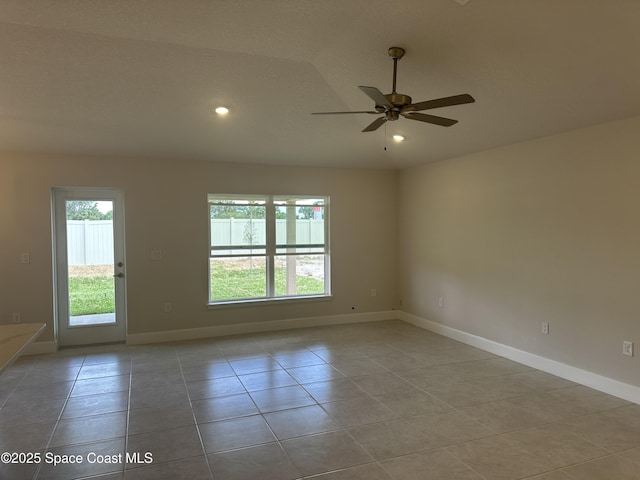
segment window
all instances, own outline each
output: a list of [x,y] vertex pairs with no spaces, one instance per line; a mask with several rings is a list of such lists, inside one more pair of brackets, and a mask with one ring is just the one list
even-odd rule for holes
[[220,195],[212,194],[208,196],[210,224],[209,288],[209,303],[214,304],[258,300],[323,296],[329,296],[328,197],[245,195]]

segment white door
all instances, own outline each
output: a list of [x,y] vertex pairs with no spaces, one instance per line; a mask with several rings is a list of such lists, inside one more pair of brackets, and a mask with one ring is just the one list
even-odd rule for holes
[[121,191],[109,189],[67,188],[53,188],[53,214],[55,286],[55,311],[58,345],[65,346],[108,343],[124,341],[126,336],[126,299],[124,243],[124,214],[123,195]]

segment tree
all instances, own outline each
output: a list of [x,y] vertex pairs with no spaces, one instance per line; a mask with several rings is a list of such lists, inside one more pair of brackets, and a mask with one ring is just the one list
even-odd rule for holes
[[97,220],[112,219],[113,212],[110,212],[104,214],[98,209],[98,205],[96,201],[77,200],[66,202],[66,212],[67,220]]
[[297,219],[309,219],[313,218],[313,207],[309,206],[302,206],[298,208],[297,217]]
[[[252,247],[257,239],[257,231],[255,226],[251,219],[245,224],[243,234],[243,240]],[[253,265],[253,257],[252,255],[249,257],[250,261],[250,277],[252,277]]]
[[250,219],[265,218],[265,207],[261,205],[214,205],[210,207],[210,217],[213,219],[225,219],[229,218],[244,219]]

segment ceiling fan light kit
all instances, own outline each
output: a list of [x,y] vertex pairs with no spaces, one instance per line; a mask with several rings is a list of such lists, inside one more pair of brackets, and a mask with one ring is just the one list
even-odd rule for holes
[[384,95],[377,87],[363,86],[358,87],[375,102],[374,110],[366,111],[326,112],[317,112],[311,113],[316,115],[355,114],[383,114],[384,116],[378,118],[362,130],[362,132],[370,132],[376,130],[388,121],[395,121],[402,117],[412,120],[448,127],[454,125],[458,121],[451,119],[417,112],[425,110],[476,102],[470,94],[463,94],[435,99],[416,103],[412,103],[412,97],[396,92],[397,62],[406,54],[405,49],[398,47],[392,47],[387,51],[394,63],[392,92]]

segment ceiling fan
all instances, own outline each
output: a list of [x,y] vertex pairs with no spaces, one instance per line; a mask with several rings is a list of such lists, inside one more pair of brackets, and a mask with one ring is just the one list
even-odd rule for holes
[[358,86],[361,90],[375,102],[374,111],[321,112],[314,112],[313,115],[362,114],[385,114],[378,118],[361,131],[366,132],[375,131],[386,122],[398,120],[400,116],[412,120],[448,127],[456,124],[457,120],[416,112],[425,110],[476,102],[470,94],[463,94],[414,103],[410,96],[396,92],[397,61],[405,55],[405,49],[398,47],[392,47],[387,51],[394,63],[392,93],[384,95],[378,88],[367,86]]

